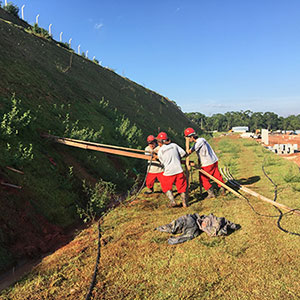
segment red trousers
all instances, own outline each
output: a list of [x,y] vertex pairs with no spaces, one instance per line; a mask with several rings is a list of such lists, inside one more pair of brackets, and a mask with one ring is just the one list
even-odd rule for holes
[[174,185],[175,183],[177,190],[177,192],[180,193],[186,192],[187,187],[187,183],[186,178],[184,173],[183,172],[178,174],[170,176],[166,176],[162,175],[161,185],[162,189],[162,190],[165,194],[168,190],[172,190],[173,183]]
[[[213,164],[208,166],[202,167],[201,168],[208,173],[213,176],[217,179],[223,183],[224,183],[222,176],[219,171],[218,168],[218,161]],[[208,177],[199,172],[199,179],[203,186],[205,190],[207,190],[212,186],[210,182]],[[219,183],[218,186],[220,187]]]
[[146,186],[150,189],[152,189],[154,185],[156,178],[160,183],[163,175],[163,172],[160,173],[148,173],[146,180]]

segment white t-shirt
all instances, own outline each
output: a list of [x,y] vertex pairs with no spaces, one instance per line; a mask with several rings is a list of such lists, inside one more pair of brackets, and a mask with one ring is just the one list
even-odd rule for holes
[[182,173],[183,171],[181,164],[181,159],[186,153],[181,147],[174,143],[169,143],[171,144],[165,144],[161,146],[158,152],[158,157],[164,168],[164,172],[163,175],[168,176],[170,176]]
[[198,157],[203,167],[211,165],[218,161],[218,159],[215,153],[207,141],[203,138],[198,138],[195,143],[193,147],[191,149],[192,151],[196,151]]
[[[151,173],[159,173],[163,172],[163,168],[160,162],[152,160],[151,165],[151,166],[150,165],[150,161],[151,161],[149,158],[148,162],[148,172]],[[151,152],[157,153],[160,148],[159,146],[153,149],[149,146],[148,145],[145,149],[145,153],[146,155],[150,155],[153,153]],[[149,165],[150,167],[150,168],[149,169]]]

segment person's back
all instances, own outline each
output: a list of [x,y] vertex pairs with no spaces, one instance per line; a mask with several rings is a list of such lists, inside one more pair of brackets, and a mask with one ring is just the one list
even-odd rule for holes
[[181,166],[181,157],[182,157],[186,154],[184,150],[176,144],[174,143],[168,143],[170,144],[165,144],[161,146],[158,152],[158,157],[162,164],[163,164],[164,170],[164,175],[167,176],[175,175],[183,172],[183,170]]
[[196,151],[197,154],[199,159],[200,159],[201,165],[203,167],[211,165],[218,161],[218,159],[215,153],[208,142],[203,138],[198,138],[195,143],[193,147],[192,146],[192,151]]
[[[184,134],[186,138],[191,142],[195,143],[191,149],[187,151],[190,155],[194,151],[196,151],[198,157],[201,165],[202,169],[223,183],[224,183],[222,176],[219,171],[218,166],[218,159],[215,153],[207,141],[203,138],[199,138],[193,128],[190,127],[185,129]],[[208,177],[201,173],[199,173],[199,177],[201,184],[207,190],[208,194],[207,198],[211,198],[215,196],[213,189]],[[221,186],[219,183],[218,185],[220,188]],[[224,194],[224,189],[222,191]]]
[[183,207],[187,207],[188,205],[186,197],[187,184],[185,175],[181,166],[181,158],[187,154],[181,147],[176,144],[171,142],[165,132],[160,132],[156,139],[160,148],[158,152],[158,159],[162,164],[164,168],[161,184],[162,189],[169,199],[172,207],[176,206],[172,189],[173,184],[176,184],[177,191],[180,195],[182,202]]

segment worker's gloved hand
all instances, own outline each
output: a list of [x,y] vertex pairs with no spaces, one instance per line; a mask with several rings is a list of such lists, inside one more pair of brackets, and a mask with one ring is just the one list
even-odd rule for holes
[[152,159],[153,161],[157,161],[158,159],[158,157],[156,153],[153,153]]

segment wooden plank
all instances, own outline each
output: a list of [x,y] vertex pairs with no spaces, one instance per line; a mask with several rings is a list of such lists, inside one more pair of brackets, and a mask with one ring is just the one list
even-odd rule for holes
[[14,172],[24,175],[24,172],[21,171],[11,167],[7,166],[6,167],[6,168]]
[[1,186],[2,185],[14,188],[19,189],[23,189],[21,188],[23,187],[12,184],[4,182],[1,182]]
[[79,142],[69,141],[63,138],[59,138],[55,140],[59,143],[75,147],[89,150],[93,150],[111,154],[119,155],[124,156],[141,159],[148,160],[151,156],[143,154],[135,153],[127,151],[119,150],[110,148],[100,147],[100,146],[84,144]]
[[[293,209],[287,206],[274,201],[263,196],[249,189],[243,187],[243,190],[252,195],[263,201],[285,210],[289,211],[298,215],[300,215],[300,212],[298,211],[293,211]],[[220,181],[216,178],[205,171],[201,169],[200,168],[200,172],[214,181],[228,190],[240,198],[243,196],[240,194]]]
[[42,136],[47,138],[51,138],[56,140],[59,139],[61,140],[62,139],[67,141],[80,143],[83,144],[97,146],[109,148],[125,150],[130,151],[136,152],[145,153],[145,150],[130,148],[129,148],[118,146],[103,144],[92,142],[81,140],[73,139],[64,137],[60,137],[47,134],[43,134]]

